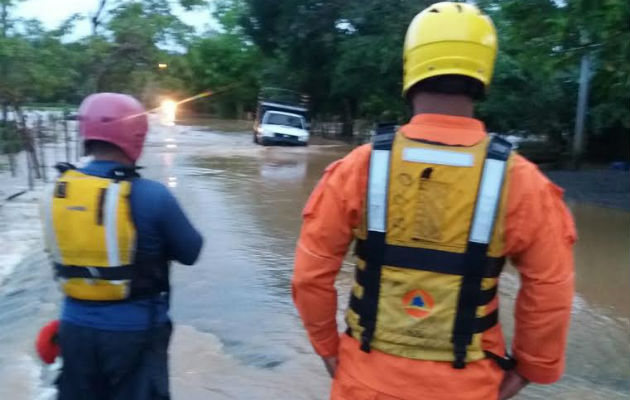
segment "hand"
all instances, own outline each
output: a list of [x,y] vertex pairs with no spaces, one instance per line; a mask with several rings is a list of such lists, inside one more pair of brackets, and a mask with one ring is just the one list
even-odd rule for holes
[[331,377],[332,378],[334,378],[338,365],[338,357],[334,356],[332,357],[322,357],[322,359],[326,368],[326,369]]
[[521,391],[525,386],[529,384],[528,380],[524,378],[514,371],[509,371],[505,373],[505,374],[499,389],[499,400],[505,400],[509,399],[513,397]]

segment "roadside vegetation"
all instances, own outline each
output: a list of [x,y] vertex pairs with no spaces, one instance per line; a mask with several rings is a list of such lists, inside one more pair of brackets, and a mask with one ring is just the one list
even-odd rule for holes
[[[99,91],[114,91],[134,94],[149,107],[156,107],[164,96],[181,99],[209,90],[216,94],[187,104],[187,112],[241,120],[253,112],[260,86],[282,87],[309,94],[313,119],[340,123],[340,135],[351,135],[356,121],[405,121],[409,113],[400,95],[402,38],[412,16],[434,1],[330,0],[216,0],[179,0],[180,6],[208,14],[209,30],[197,32],[174,14],[172,0],[101,0],[91,15],[74,15],[51,31],[36,20],[25,20],[15,17],[20,0],[0,0],[0,103],[3,111],[0,120],[0,152],[13,152],[16,146],[6,144],[17,136],[26,144],[28,133],[22,120],[25,106],[36,104],[75,107],[86,94]],[[544,135],[557,148],[571,148],[573,136],[582,62],[588,57],[589,90],[585,129],[585,156],[592,160],[628,160],[630,145],[630,65],[626,57],[630,52],[630,3],[626,0],[530,0],[480,0],[476,3],[494,18],[499,32],[500,48],[494,81],[488,99],[479,105],[478,112],[490,131],[521,135]],[[92,33],[78,39],[69,39],[79,19],[91,21]]]

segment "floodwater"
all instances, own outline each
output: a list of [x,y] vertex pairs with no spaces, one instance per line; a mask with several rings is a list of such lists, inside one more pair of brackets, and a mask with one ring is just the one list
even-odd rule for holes
[[[193,267],[173,266],[173,316],[177,325],[172,347],[171,382],[175,399],[326,399],[330,382],[320,361],[312,351],[291,300],[290,283],[294,247],[299,230],[301,209],[326,165],[350,151],[351,147],[330,142],[321,142],[305,148],[255,146],[250,134],[205,132],[184,127],[173,127],[152,137],[142,164],[146,166],[145,176],[162,182],[171,187],[195,225],[202,231],[206,241],[201,260]],[[630,259],[630,213],[582,205],[572,205],[580,234],[576,253],[578,294],[575,302],[565,378],[554,386],[530,386],[518,399],[628,399],[630,368],[629,326],[630,282],[628,274]],[[28,372],[31,341],[38,326],[56,313],[58,297],[41,251],[34,250],[17,273],[0,290],[0,398],[34,398],[30,393],[46,393],[24,389],[20,379],[33,379],[33,372]],[[502,321],[509,336],[513,323],[510,317],[519,280],[512,269],[504,273],[500,290],[502,301]],[[340,303],[345,305],[352,272],[351,260],[347,259],[339,279]],[[52,372],[43,372],[44,381],[51,379]]]

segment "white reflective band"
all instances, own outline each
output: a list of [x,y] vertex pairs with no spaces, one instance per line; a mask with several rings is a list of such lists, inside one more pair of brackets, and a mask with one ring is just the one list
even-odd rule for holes
[[415,148],[405,148],[403,151],[403,160],[411,162],[425,163],[443,165],[461,167],[472,167],[474,163],[474,156],[471,154],[458,152],[438,150]]
[[480,243],[484,244],[489,243],[496,212],[500,198],[503,179],[506,162],[492,159],[486,159],[484,166],[471,229],[470,238],[470,242]]
[[53,222],[52,204],[55,190],[55,184],[51,184],[46,189],[44,193],[43,205],[44,221],[44,226],[45,244],[50,253],[50,255],[55,263],[62,263],[61,255],[56,238]]
[[388,181],[389,164],[390,154],[390,150],[373,150],[371,155],[370,164],[368,195],[368,231],[385,232],[386,226],[386,212]]
[[117,225],[117,210],[118,206],[120,185],[117,183],[111,183],[107,188],[104,206],[104,217],[105,235],[108,258],[109,266],[120,266]]

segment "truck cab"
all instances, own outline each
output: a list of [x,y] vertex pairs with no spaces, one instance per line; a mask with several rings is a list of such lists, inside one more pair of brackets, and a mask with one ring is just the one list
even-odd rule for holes
[[310,137],[309,133],[307,115],[308,110],[303,96],[297,95],[293,92],[287,90],[281,89],[266,88],[264,92],[260,95],[254,126],[253,139],[255,143],[263,145],[285,144],[307,146]]
[[309,138],[309,133],[306,126],[306,121],[302,115],[279,111],[267,111],[262,118],[261,122],[255,129],[255,142],[263,145],[278,144],[288,144],[307,145]]

